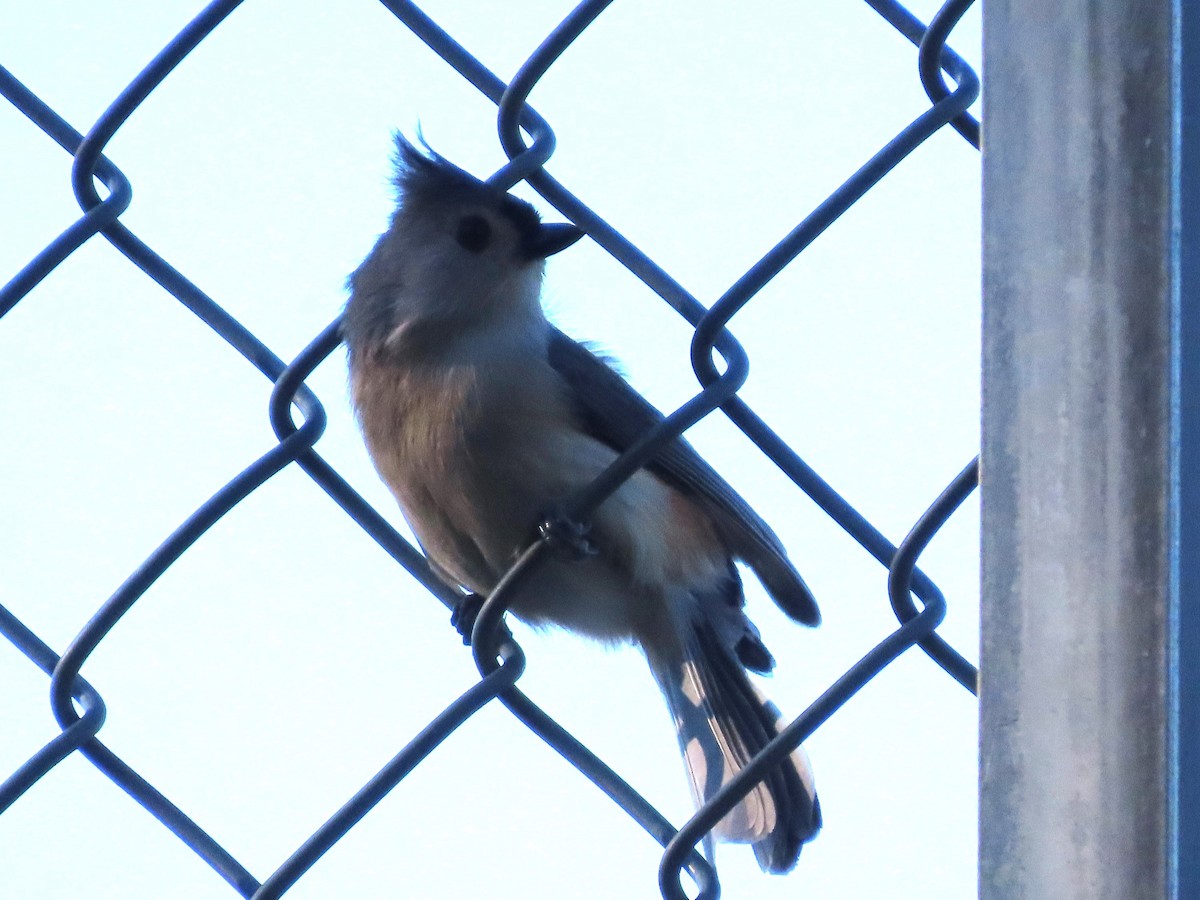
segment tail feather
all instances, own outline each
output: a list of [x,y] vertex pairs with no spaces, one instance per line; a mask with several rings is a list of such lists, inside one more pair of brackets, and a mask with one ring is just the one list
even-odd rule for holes
[[[707,801],[742,769],[779,733],[779,712],[750,681],[745,669],[731,650],[724,647],[711,627],[702,622],[693,623],[679,657],[673,660],[650,658],[651,666],[676,721],[680,744],[697,805]],[[724,841],[751,843],[763,871],[778,873],[789,871],[797,862],[803,844],[815,836],[822,822],[809,763],[802,749],[797,749],[779,765],[772,768],[747,796],[719,822],[713,832]]]

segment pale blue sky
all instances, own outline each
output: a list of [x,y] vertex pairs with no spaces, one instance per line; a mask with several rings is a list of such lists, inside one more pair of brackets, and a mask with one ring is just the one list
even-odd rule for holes
[[[101,737],[262,880],[476,675],[445,613],[300,471],[290,467],[227,516],[144,596],[84,666],[110,711]],[[249,0],[187,59],[120,130],[106,152],[132,181],[134,201],[121,221],[288,360],[340,311],[344,281],[387,222],[390,130],[421,128],[436,150],[482,177],[502,164],[492,105],[378,5]],[[925,106],[913,48],[860,0],[754,4],[625,2],[611,6],[536,88],[531,99],[559,137],[550,171],[708,304]],[[0,417],[5,424],[0,600],[59,652],[132,570],[199,504],[272,445],[266,380],[102,239],[92,239],[0,322]],[[751,376],[741,395],[812,465],[895,542],[978,449],[979,155],[948,129],[931,139],[755,298],[730,326],[750,354]],[[499,707],[486,709],[453,736],[286,895],[290,898],[656,897],[657,846],[615,806]],[[975,894],[975,701],[919,652],[909,653],[870,685],[808,741],[827,825],[789,877],[763,876],[744,847],[718,853],[725,898],[958,898]],[[69,758],[0,818],[3,897],[223,900],[235,891],[84,760]],[[765,690],[794,716],[893,627],[885,573],[718,414],[688,436],[776,528],[823,606],[820,630],[794,629],[752,583],[748,603],[780,665]],[[517,629],[530,663],[522,687],[678,824],[691,812],[669,718],[639,655]],[[198,2],[56,2],[13,6],[0,33],[0,62],[81,131],[198,10]],[[662,408],[675,408],[697,390],[686,356],[691,329],[597,246],[584,242],[551,261],[546,296],[559,325],[618,356],[634,384]],[[10,276],[80,214],[69,189],[70,158],[11,107],[0,103],[0,281]],[[509,77],[572,3],[465,4],[441,0],[426,11],[501,77]],[[978,624],[977,502],[972,498],[921,558],[951,604],[942,633],[974,659]],[[45,676],[6,642],[0,642],[0,778],[54,735]],[[370,466],[349,411],[340,351],[309,380],[330,413],[319,451],[399,527],[401,518]],[[972,13],[951,43],[978,66],[978,12]],[[911,4],[926,21],[936,4]]]

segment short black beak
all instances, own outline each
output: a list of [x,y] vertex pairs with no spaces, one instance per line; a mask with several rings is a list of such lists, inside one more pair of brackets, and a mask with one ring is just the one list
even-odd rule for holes
[[538,229],[530,236],[525,248],[529,259],[544,259],[565,249],[580,239],[586,233],[581,229],[572,223],[551,223],[539,225]]

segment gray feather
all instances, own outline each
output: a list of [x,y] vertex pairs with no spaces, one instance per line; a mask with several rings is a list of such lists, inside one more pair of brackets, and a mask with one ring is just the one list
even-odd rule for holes
[[[819,625],[821,613],[811,592],[790,561],[779,538],[722,477],[681,437],[666,445],[645,467],[684,495],[700,501],[735,554],[754,571],[777,604],[793,619],[807,625]],[[581,344],[556,329],[551,332],[548,350],[551,365],[569,385],[583,425],[591,435],[621,453],[665,417],[637,393],[618,373]]]
[[[650,665],[675,719],[678,737],[697,805],[703,804],[752,761],[778,733],[779,713],[751,683],[745,670],[714,630],[708,616],[701,615],[683,628],[685,636],[676,656],[663,656],[660,648],[646,648]],[[799,748],[764,775],[761,781],[713,830],[721,839],[752,844],[762,870],[774,873],[788,872],[797,863],[803,844],[815,837],[821,826],[821,813],[806,755]]]

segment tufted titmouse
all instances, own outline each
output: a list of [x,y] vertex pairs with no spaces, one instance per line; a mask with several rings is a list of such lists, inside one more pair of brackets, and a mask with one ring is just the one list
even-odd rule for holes
[[[539,300],[545,260],[583,235],[573,224],[543,224],[533,207],[397,137],[396,178],[399,202],[388,229],[349,281],[351,292],[343,320],[353,397],[370,454],[435,570],[448,584],[486,596],[536,535],[537,526],[550,512],[587,484],[662,416],[605,363],[548,323]],[[672,713],[697,804],[709,798],[776,735],[780,714],[750,681],[746,670],[768,673],[775,663],[746,614],[736,559],[746,563],[789,617],[810,626],[820,622],[816,603],[775,534],[685,441],[677,438],[594,510],[588,537],[596,552],[580,560],[546,559],[509,607],[518,618],[533,625],[557,625],[601,641],[640,644]],[[800,748],[772,771],[715,829],[719,838],[751,844],[764,871],[787,872],[822,823],[807,757]]]

